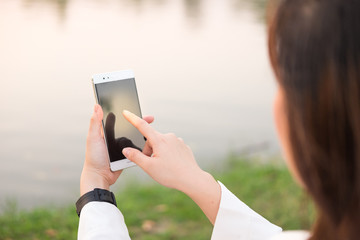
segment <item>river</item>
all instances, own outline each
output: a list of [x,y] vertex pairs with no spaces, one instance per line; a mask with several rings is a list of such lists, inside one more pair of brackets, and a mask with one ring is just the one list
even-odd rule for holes
[[[143,114],[153,114],[156,120],[153,125],[159,132],[173,132],[182,137],[192,149],[201,166],[205,168],[213,168],[222,164],[218,162],[231,152],[249,152],[275,154],[279,152],[272,116],[272,100],[276,86],[267,56],[263,1],[229,0],[5,0],[0,2],[0,80],[1,84],[0,105],[0,209],[4,208],[9,200],[18,202],[19,208],[31,208],[36,206],[66,204],[77,199],[79,178],[84,157],[85,143],[89,120],[95,102],[90,79],[92,74],[124,69],[134,69]],[[139,178],[150,181],[137,167],[125,171],[115,189],[124,186],[127,179]]]

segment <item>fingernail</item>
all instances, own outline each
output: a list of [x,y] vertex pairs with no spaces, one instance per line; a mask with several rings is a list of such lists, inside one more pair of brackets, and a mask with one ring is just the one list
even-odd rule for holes
[[94,112],[97,113],[99,108],[99,105],[96,104],[94,107]]
[[126,114],[127,115],[131,113],[132,112],[130,112],[127,110],[123,110],[123,114]]
[[124,148],[122,151],[122,152],[125,157],[129,154],[130,150],[129,148]]

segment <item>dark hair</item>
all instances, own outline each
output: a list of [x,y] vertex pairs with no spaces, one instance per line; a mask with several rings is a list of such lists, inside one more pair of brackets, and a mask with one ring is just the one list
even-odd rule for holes
[[360,239],[360,0],[280,0],[268,20],[270,60],[279,83],[285,94],[285,110],[289,125],[289,136],[292,156],[301,178],[307,190],[314,200],[317,208],[317,220],[314,226],[311,239],[316,240],[324,239],[329,240],[341,239],[350,240]]

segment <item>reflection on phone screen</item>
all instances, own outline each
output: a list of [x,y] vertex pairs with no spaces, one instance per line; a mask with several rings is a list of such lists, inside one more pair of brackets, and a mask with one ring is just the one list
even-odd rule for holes
[[141,151],[145,144],[144,138],[140,132],[122,116],[122,111],[126,109],[141,117],[141,114],[134,77],[131,79],[121,80],[95,84],[99,104],[101,105],[104,113],[103,126],[104,124],[104,133],[109,153],[110,160],[111,162],[123,159],[126,159],[122,153],[123,148],[130,147],[135,148]]

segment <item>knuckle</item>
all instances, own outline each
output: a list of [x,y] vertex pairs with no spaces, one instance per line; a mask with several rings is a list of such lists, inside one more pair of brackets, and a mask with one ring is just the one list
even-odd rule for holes
[[162,134],[158,136],[158,141],[162,143],[165,143],[167,140],[167,136],[166,135],[162,135]]
[[166,136],[167,137],[171,139],[177,138],[175,134],[173,133],[167,133]]
[[95,116],[91,116],[90,120],[90,124],[94,124],[96,121],[96,117]]
[[133,159],[134,155],[134,152],[132,150],[128,152],[127,157],[129,160]]
[[137,123],[136,121],[136,126],[137,128],[141,128],[145,127],[146,124],[147,126],[147,122],[146,121],[142,119],[138,119]]
[[133,159],[137,157],[137,151],[136,150],[132,150],[131,152],[130,150],[129,157],[131,159]]

